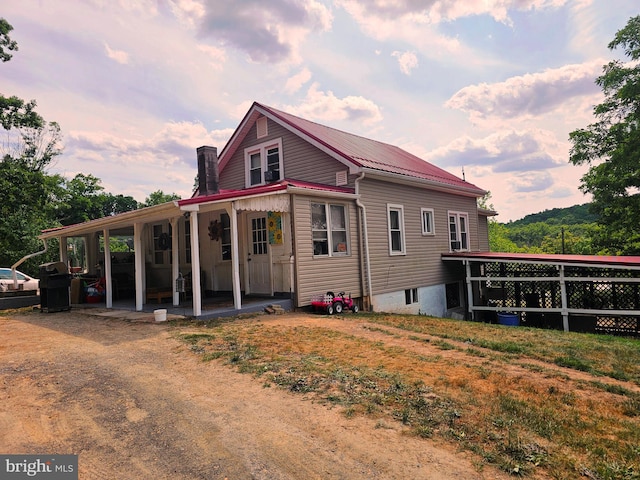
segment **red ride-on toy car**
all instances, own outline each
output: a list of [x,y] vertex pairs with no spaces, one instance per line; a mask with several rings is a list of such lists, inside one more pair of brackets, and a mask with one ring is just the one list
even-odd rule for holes
[[329,291],[325,295],[321,295],[312,299],[312,305],[315,310],[324,310],[328,315],[337,314],[341,314],[345,310],[350,310],[354,313],[357,313],[359,309],[357,304],[353,300],[350,295],[345,297],[345,292],[341,292],[336,296],[333,292]]

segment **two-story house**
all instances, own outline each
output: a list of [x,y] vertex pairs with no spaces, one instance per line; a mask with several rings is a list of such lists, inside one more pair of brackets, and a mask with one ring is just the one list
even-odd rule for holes
[[487,192],[397,147],[327,127],[255,102],[220,153],[208,145],[197,149],[199,187],[191,198],[42,233],[41,239],[60,238],[62,261],[66,261],[66,238],[80,236],[87,238],[87,251],[104,264],[107,307],[118,289],[108,240],[113,235],[132,235],[131,271],[136,309],[141,310],[148,299],[147,291],[161,286],[169,290],[175,305],[182,301],[174,279],[188,275],[193,295],[193,314],[202,316],[202,297],[225,292],[233,294],[235,308],[240,309],[245,296],[290,297],[295,307],[309,306],[313,296],[329,291],[350,293],[365,309],[447,316],[464,304],[464,271],[456,264],[442,262],[441,255],[455,251],[488,251],[487,216],[493,213],[477,207],[477,199]]

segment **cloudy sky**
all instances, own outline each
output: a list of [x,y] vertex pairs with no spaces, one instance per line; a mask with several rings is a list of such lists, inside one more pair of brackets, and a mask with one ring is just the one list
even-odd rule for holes
[[621,56],[606,47],[631,16],[639,14],[636,0],[58,0],[6,1],[0,14],[14,27],[11,37],[20,45],[12,60],[0,65],[0,93],[37,101],[40,115],[61,125],[65,150],[51,170],[72,177],[79,172],[100,177],[107,193],[131,195],[140,201],[157,189],[189,197],[196,173],[196,147],[203,145],[217,146],[220,151],[254,100],[336,128],[399,146],[461,177],[492,193],[492,202],[502,223],[553,207],[565,207],[590,201],[577,188],[585,169],[568,164],[569,132],[593,122],[592,107],[602,99],[595,81],[605,63]]

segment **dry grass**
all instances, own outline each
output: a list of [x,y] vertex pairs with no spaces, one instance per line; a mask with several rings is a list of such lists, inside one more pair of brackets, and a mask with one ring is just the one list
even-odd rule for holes
[[[219,359],[259,378],[266,387],[276,385],[343,408],[346,416],[368,415],[378,419],[381,426],[394,420],[406,425],[407,432],[424,437],[438,437],[475,453],[482,462],[493,464],[514,475],[553,478],[640,479],[640,344],[638,340],[543,330],[506,327],[417,316],[379,315],[343,316],[344,328],[299,324],[271,324],[253,320],[218,322],[189,326],[189,333],[180,335],[203,360]],[[184,331],[184,325],[178,325],[177,331]]]

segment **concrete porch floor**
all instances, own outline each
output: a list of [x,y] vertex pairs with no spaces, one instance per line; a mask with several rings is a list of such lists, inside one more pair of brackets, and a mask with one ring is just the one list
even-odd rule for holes
[[[238,310],[234,308],[232,296],[220,296],[202,299],[202,314],[197,319],[206,319],[230,317],[236,316],[241,314],[263,312],[269,305],[277,305],[286,311],[292,311],[293,303],[290,298],[272,297],[242,296],[242,308]],[[176,307],[170,302],[163,302],[159,303],[153,302],[144,304],[142,312],[147,316],[158,309],[166,309],[168,318],[173,315],[184,317],[192,317],[193,309],[191,300],[184,300]],[[113,300],[112,310],[136,312],[134,299]],[[71,304],[73,309],[90,309],[95,308],[106,309],[105,302],[93,303]]]

